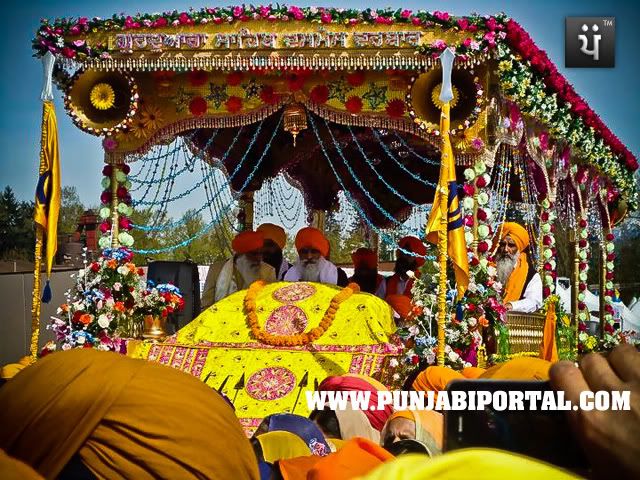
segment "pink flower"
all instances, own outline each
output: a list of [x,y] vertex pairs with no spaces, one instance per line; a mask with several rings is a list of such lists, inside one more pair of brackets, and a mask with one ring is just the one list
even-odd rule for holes
[[235,6],[232,11],[233,17],[237,18],[241,17],[244,13],[244,10],[242,6]]
[[167,18],[161,17],[159,18],[153,22],[152,27],[157,28],[166,27],[168,24]]
[[295,6],[291,6],[288,11],[296,20],[300,20],[304,19],[304,14],[302,10],[299,7]]
[[84,46],[86,44],[85,40],[80,39],[72,42],[74,46],[79,48]]
[[450,15],[446,12],[436,11],[432,13],[436,18],[442,21],[446,21],[449,20]]
[[496,45],[495,40],[495,36],[496,36],[495,32],[491,31],[489,32],[488,32],[484,35],[483,39],[487,41],[487,42],[490,47],[494,47]]
[[475,150],[482,150],[484,147],[484,143],[482,139],[478,137],[477,137],[472,140],[471,145]]
[[410,10],[406,10],[406,9],[402,11],[400,15],[401,17],[402,18],[407,19],[411,17],[412,11]]
[[185,12],[184,12],[180,14],[178,19],[180,24],[183,25],[193,25],[194,23],[193,19],[191,19],[187,13]]
[[440,39],[437,39],[439,40],[435,40],[432,44],[432,47],[438,50],[444,50],[447,46],[446,42]]
[[358,19],[352,18],[353,19],[349,19],[349,25],[352,26],[356,25],[358,23]]
[[69,34],[73,36],[74,35],[79,35],[81,32],[82,31],[80,26],[79,25],[75,25],[71,27],[69,31]]
[[463,222],[464,222],[464,226],[471,227],[472,227],[474,223],[473,218],[474,217],[470,215],[466,215],[468,216],[465,216]]
[[134,22],[131,16],[127,16],[125,20],[124,27],[126,29],[140,28],[140,26],[141,26],[139,22]]
[[260,6],[259,8],[259,12],[261,16],[266,18],[267,17],[269,16],[271,12],[269,7],[267,6]]
[[62,55],[68,58],[74,58],[76,55],[76,51],[69,47],[65,47],[63,48],[62,49]]
[[331,14],[325,12],[321,14],[321,22],[327,24],[331,23],[332,22],[332,18]]
[[469,47],[470,47],[473,41],[472,38],[468,37],[463,40],[462,45],[468,48]]
[[101,223],[99,227],[100,231],[104,234],[110,231],[111,224],[109,222],[105,221]]
[[118,146],[118,142],[112,137],[105,137],[102,143],[103,147],[106,151],[111,152],[115,150]]
[[468,183],[465,183],[463,186],[463,190],[466,196],[471,196],[475,193],[475,189],[474,186]]
[[465,30],[469,27],[469,21],[465,18],[460,18],[459,20],[458,18],[457,24],[460,29],[464,31]]
[[422,20],[421,19],[417,17],[413,17],[412,20],[412,24],[415,26],[420,26],[422,24]]
[[498,30],[500,27],[494,17],[490,17],[487,21],[486,19],[485,25],[488,30],[493,31]]

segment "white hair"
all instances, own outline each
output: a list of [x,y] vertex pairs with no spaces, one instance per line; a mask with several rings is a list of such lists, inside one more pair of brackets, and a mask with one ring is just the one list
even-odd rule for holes
[[260,279],[260,275],[261,261],[253,261],[245,254],[237,254],[235,265],[238,270],[245,281],[246,284],[250,284]]

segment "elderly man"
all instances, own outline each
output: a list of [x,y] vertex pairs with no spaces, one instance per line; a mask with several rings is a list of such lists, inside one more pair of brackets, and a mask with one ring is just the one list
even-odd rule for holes
[[262,233],[251,231],[245,231],[238,234],[232,241],[233,257],[225,261],[217,262],[211,265],[205,283],[202,299],[202,308],[206,309],[216,302],[240,290],[247,289],[254,281],[263,280],[269,283],[276,281],[276,275],[273,267],[262,261],[264,241],[264,237]]
[[320,230],[312,227],[305,227],[298,232],[295,241],[295,246],[299,255],[299,261],[290,268],[285,275],[284,280],[293,282],[300,281],[316,282],[321,283],[338,285],[338,270],[336,266],[325,258],[329,255],[330,246],[329,242]]
[[[383,282],[376,291],[376,295],[382,298],[392,295],[403,295],[412,298],[411,292],[414,274],[408,272],[416,272],[425,262],[424,256],[426,255],[427,251],[426,247],[422,241],[416,237],[412,236],[405,236],[398,243],[399,248],[396,252],[396,260],[394,268],[394,274]],[[405,252],[412,252],[415,256]]]
[[378,273],[378,259],[375,251],[362,247],[353,252],[351,256],[354,268],[354,274],[348,281],[356,283],[360,286],[360,291],[374,294],[384,281],[384,277]]
[[286,234],[283,228],[277,225],[270,223],[264,223],[257,228],[256,231],[262,233],[264,236],[263,261],[272,266],[276,272],[276,277],[279,281],[283,280],[286,273],[292,265],[283,257],[283,251],[286,244]]
[[530,238],[525,228],[514,222],[506,222],[500,229],[500,239],[495,259],[497,272],[497,279],[503,286],[503,301],[507,310],[529,313],[538,310],[542,304],[542,283],[540,275],[536,271],[535,267],[529,258],[529,248]]

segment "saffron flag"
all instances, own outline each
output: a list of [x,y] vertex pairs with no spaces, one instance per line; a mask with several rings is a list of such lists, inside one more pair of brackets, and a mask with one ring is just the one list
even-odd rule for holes
[[427,224],[427,240],[433,243],[438,244],[438,235],[443,226],[441,222],[442,216],[441,205],[442,197],[441,192],[448,187],[447,217],[447,253],[454,266],[458,294],[458,298],[462,297],[466,291],[469,283],[469,271],[461,208],[458,193],[453,152],[449,136],[450,124],[450,104],[448,100],[443,106],[441,116],[440,129],[442,140],[441,164],[439,181],[429,218]]
[[[41,230],[46,238],[45,247],[45,262],[47,275],[50,275],[57,247],[57,228],[61,199],[60,172],[60,163],[58,143],[57,121],[52,101],[43,101],[42,131],[40,157],[39,178],[36,190],[34,218],[37,228]],[[45,303],[50,296],[49,282],[48,281],[42,298]]]

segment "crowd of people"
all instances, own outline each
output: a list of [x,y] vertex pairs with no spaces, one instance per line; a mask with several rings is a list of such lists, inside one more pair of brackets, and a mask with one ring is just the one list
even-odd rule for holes
[[[329,241],[319,229],[306,227],[297,232],[294,244],[299,257],[295,263],[289,263],[283,253],[287,238],[285,230],[277,225],[266,223],[261,225],[254,231],[243,231],[234,238],[232,244],[234,255],[225,261],[214,263],[208,271],[201,302],[203,309],[233,293],[247,288],[255,281],[262,280],[268,283],[279,281],[298,282],[316,282],[344,287],[350,282],[358,283],[360,291],[376,295],[390,304],[398,316],[405,317],[410,309],[413,283],[426,259],[427,248],[421,239],[413,236],[405,236],[399,240],[393,274],[387,277],[379,273],[377,252],[369,248],[361,247],[352,253],[354,274],[349,279],[343,269],[331,262]],[[542,305],[542,282],[529,255],[530,238],[525,228],[514,222],[507,222],[501,228],[495,256],[497,279],[504,287],[504,300],[506,309],[527,313],[535,311]]]
[[[445,412],[379,409],[314,410],[306,417],[284,412],[266,417],[248,439],[229,399],[196,378],[169,367],[108,352],[80,349],[54,353],[21,370],[0,386],[0,478],[54,478],[63,479],[120,478],[180,478],[290,480],[489,478],[576,478],[575,473],[510,452],[480,448],[445,451]],[[417,368],[404,382],[404,390],[441,393],[454,380],[476,379],[547,380],[576,404],[582,390],[631,390],[630,411],[568,411],[575,438],[589,459],[589,475],[595,478],[637,478],[640,472],[640,354],[630,345],[621,345],[606,358],[593,354],[584,358],[579,367],[570,362],[551,363],[538,358],[517,358],[487,369],[472,367],[458,372],[446,367]],[[292,265],[283,255],[287,233],[277,225],[263,224],[254,231],[240,232],[233,240],[233,257],[210,266],[203,295],[204,308],[258,281],[317,282],[341,286],[355,281],[362,291],[387,300],[399,317],[406,317],[411,301],[412,287],[428,252],[424,243],[415,236],[399,240],[393,275],[385,277],[378,272],[377,254],[364,246],[352,253],[354,272],[351,278],[330,260],[329,242],[319,229],[307,227],[299,231],[294,239],[298,257]],[[504,303],[507,310],[534,311],[541,305],[541,282],[528,253],[529,237],[525,229],[514,222],[502,225],[495,253],[497,278],[504,286]],[[371,407],[386,387],[373,378],[353,373],[325,378],[316,388],[325,392],[367,391]]]
[[[384,410],[315,410],[308,418],[288,413],[266,416],[250,439],[246,437],[229,400],[194,377],[170,367],[113,353],[84,348],[52,354],[28,367],[0,387],[0,479],[87,479],[100,478],[153,479],[162,478],[326,480],[375,479],[512,478],[577,478],[575,474],[537,460],[505,451],[477,448],[443,452],[443,413],[436,411],[393,411],[390,406]],[[618,346],[607,358],[593,354],[584,358],[579,367],[567,361],[553,365],[541,359],[519,358],[486,370],[474,369],[454,374],[442,367],[430,367],[416,375],[408,389],[439,392],[454,376],[478,378],[550,379],[554,388],[564,391],[567,398],[577,404],[582,391],[631,390],[631,402],[629,411],[568,411],[575,436],[590,462],[586,473],[593,478],[637,478],[640,473],[640,355],[631,345]],[[328,376],[317,388],[321,391],[369,391],[372,404],[386,387],[372,378],[359,375]]]

